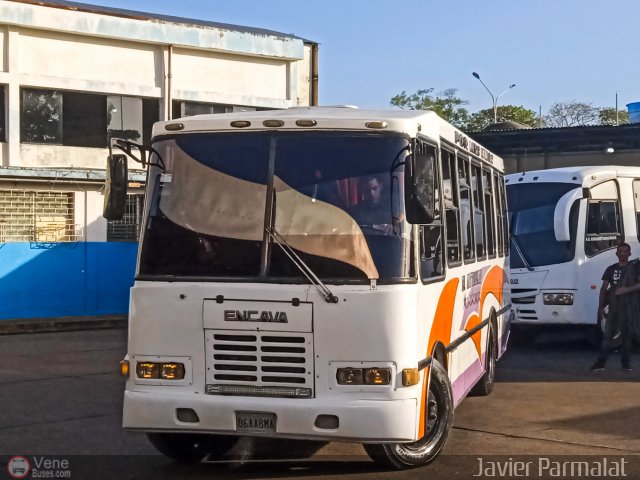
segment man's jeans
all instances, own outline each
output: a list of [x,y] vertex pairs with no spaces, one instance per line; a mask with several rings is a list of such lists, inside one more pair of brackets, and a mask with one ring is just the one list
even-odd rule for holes
[[628,363],[630,359],[631,342],[632,340],[629,329],[630,321],[628,310],[621,301],[615,308],[610,305],[600,350],[599,360],[605,363],[609,356],[615,334],[616,335],[619,331],[622,342],[622,347],[621,351],[623,363]]

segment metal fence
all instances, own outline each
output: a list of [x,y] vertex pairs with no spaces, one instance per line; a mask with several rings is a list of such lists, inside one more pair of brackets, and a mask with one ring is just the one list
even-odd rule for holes
[[137,194],[132,194],[127,196],[124,217],[120,220],[108,222],[107,231],[107,241],[114,242],[120,241],[127,242],[136,242],[139,238],[143,207],[143,195]]

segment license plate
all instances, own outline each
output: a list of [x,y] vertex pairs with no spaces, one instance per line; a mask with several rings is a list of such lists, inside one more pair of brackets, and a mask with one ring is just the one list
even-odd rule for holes
[[271,413],[253,412],[236,412],[236,432],[255,433],[276,433],[276,415]]

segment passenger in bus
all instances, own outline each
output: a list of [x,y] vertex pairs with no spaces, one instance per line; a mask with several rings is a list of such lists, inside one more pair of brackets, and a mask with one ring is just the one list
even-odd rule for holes
[[598,313],[598,325],[603,315],[605,306],[609,307],[604,330],[599,357],[591,367],[591,371],[603,370],[609,356],[614,337],[619,333],[622,341],[621,358],[623,371],[631,371],[630,355],[633,332],[633,328],[636,322],[634,316],[638,314],[639,301],[637,292],[640,291],[640,260],[628,261],[631,254],[630,244],[622,243],[617,246],[616,254],[618,262],[607,267],[602,277],[602,286],[600,291]]

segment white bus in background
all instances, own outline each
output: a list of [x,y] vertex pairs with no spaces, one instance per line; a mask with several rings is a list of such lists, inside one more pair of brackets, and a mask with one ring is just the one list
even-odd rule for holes
[[[146,432],[159,451],[182,462],[222,457],[243,436],[363,442],[371,458],[394,469],[425,465],[441,451],[452,425],[454,408],[470,392],[487,395],[493,388],[496,361],[505,351],[509,331],[508,264],[508,233],[502,161],[430,111],[368,111],[349,108],[295,108],[287,110],[198,116],[155,124],[147,179],[145,212],[136,278],[131,294],[128,352],[122,371],[127,375],[123,420],[124,428]],[[125,201],[126,157],[111,154],[104,217],[117,218]],[[381,190],[381,200],[376,204],[371,189]],[[131,153],[132,143],[114,142]]]
[[506,177],[511,239],[511,272],[510,277],[512,301],[515,311],[514,323],[523,325],[562,324],[596,325],[603,330],[605,318],[596,319],[602,276],[606,267],[616,262],[616,246],[623,241],[630,244],[633,258],[640,256],[639,233],[640,209],[640,168],[615,166],[589,166],[560,168],[513,174]]

